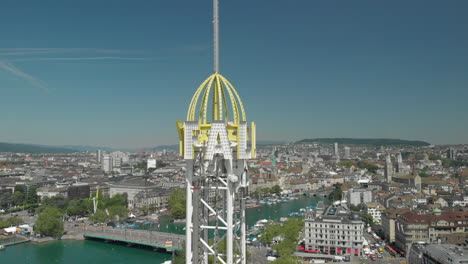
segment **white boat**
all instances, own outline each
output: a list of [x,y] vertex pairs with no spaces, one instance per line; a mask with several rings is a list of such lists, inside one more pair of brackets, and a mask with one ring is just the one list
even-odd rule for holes
[[5,248],[5,246],[4,245],[0,245],[0,250],[6,249]]

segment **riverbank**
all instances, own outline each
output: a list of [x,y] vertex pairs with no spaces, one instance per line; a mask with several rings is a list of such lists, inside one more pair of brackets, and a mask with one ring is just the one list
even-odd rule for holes
[[0,245],[5,246],[10,246],[19,244],[29,242],[30,240],[22,237],[16,236],[12,236],[14,237],[9,237],[1,239],[0,240]]

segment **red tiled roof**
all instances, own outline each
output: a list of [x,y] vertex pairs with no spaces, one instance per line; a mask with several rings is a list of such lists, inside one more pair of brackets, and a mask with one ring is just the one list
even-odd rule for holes
[[468,220],[468,211],[457,211],[455,212],[442,212],[441,215],[420,215],[413,212],[408,212],[403,214],[398,217],[409,223],[416,224],[427,224],[432,225],[432,223],[437,222],[441,220],[444,220],[450,223],[454,224],[449,226],[468,226],[468,224],[458,224],[457,221]]

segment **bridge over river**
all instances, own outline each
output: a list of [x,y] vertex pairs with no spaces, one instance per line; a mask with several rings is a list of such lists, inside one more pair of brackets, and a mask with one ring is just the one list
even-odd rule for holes
[[[79,239],[84,237],[90,239],[96,239],[106,241],[113,241],[125,243],[132,245],[141,245],[171,251],[181,250],[185,241],[185,236],[172,233],[153,231],[132,229],[116,228],[105,226],[95,226],[87,224],[81,224],[77,225],[71,222],[66,222],[65,229],[69,238],[74,238]],[[259,207],[247,209],[246,213],[247,217],[247,225],[254,226],[257,221],[261,219],[266,219],[278,221],[281,217],[285,217],[291,212],[297,211],[301,208],[316,204],[319,200],[323,200],[323,195],[329,195],[330,189],[311,192],[308,196],[298,195],[299,199],[272,205],[262,205]],[[167,226],[175,226],[172,223]],[[166,228],[164,231],[171,231]],[[315,194],[317,197],[311,196]],[[166,242],[173,242],[171,244]]]
[[176,234],[153,231],[122,228],[116,228],[108,226],[95,226],[84,224],[79,224],[79,225],[67,223],[65,226],[65,230],[69,234],[74,234],[89,239],[94,239],[108,241],[113,241],[125,243],[129,245],[141,245],[160,249],[164,249],[167,251],[177,251],[182,249],[185,241],[185,236]]

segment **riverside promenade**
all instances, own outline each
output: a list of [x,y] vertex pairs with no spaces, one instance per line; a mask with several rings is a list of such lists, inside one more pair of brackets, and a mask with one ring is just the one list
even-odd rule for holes
[[75,225],[75,224],[65,223],[65,231],[75,233],[75,235],[81,235],[86,239],[93,239],[126,243],[130,245],[142,245],[160,249],[164,249],[167,251],[177,251],[182,249],[185,241],[185,236],[176,234],[167,233],[152,231],[133,229],[117,228],[106,226],[95,226],[84,224]]

